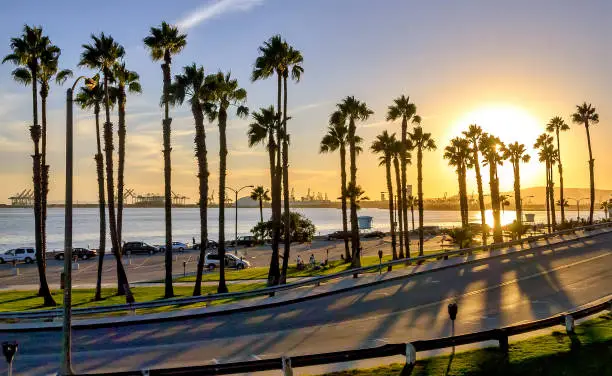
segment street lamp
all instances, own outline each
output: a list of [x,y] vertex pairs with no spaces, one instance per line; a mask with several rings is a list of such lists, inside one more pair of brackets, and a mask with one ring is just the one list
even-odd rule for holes
[[255,186],[251,185],[247,185],[242,187],[237,190],[233,188],[229,187],[225,188],[228,189],[234,192],[235,194],[235,246],[235,254],[237,254],[237,248],[238,244],[237,237],[237,233],[238,213],[238,195],[240,191],[246,188],[252,188]]
[[86,85],[92,88],[96,85],[95,80],[84,76],[80,76],[75,81],[72,87],[68,88],[66,94],[66,173],[65,196],[65,231],[64,238],[64,285],[63,308],[63,325],[62,358],[60,371],[62,375],[69,375],[73,374],[71,358],[71,289],[72,285],[71,281],[72,259],[72,228],[73,196],[73,92],[78,82],[82,79],[86,80]]
[[577,220],[580,221],[580,201],[590,199],[588,198],[579,198],[579,199],[568,197],[565,199],[569,200],[573,200],[576,201],[577,209]]

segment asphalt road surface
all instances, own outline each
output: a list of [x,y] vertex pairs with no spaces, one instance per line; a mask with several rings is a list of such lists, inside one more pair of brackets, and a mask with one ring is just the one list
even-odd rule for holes
[[[78,372],[97,372],[183,366],[222,362],[334,351],[431,338],[449,335],[450,329],[446,306],[451,301],[456,301],[460,307],[455,329],[457,334],[489,329],[546,317],[581,306],[612,293],[612,234],[605,234],[587,240],[557,245],[439,271],[285,306],[223,316],[154,324],[142,324],[115,328],[75,330],[73,339],[74,363]],[[0,340],[17,339],[20,345],[15,368],[18,374],[42,375],[56,371],[59,363],[61,336],[59,332],[41,332],[25,334],[0,334]]]

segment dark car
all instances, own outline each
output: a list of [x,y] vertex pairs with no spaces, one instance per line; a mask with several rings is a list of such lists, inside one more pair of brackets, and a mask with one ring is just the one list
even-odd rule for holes
[[341,231],[336,231],[327,235],[327,240],[331,241],[332,240],[345,239],[345,238],[349,239],[351,238],[351,234],[348,230],[347,232]]
[[[91,250],[86,248],[73,248],[72,253],[73,257],[76,257],[80,259],[85,260],[96,257],[97,256],[97,252],[95,250]],[[58,260],[63,260],[65,256],[63,251],[62,251],[54,255],[54,257]]]
[[243,246],[250,247],[256,244],[256,240],[254,236],[241,236],[236,239],[238,240],[234,240],[229,243],[233,246]]
[[161,251],[158,247],[152,246],[146,243],[142,242],[125,242],[123,248],[123,254],[128,254],[145,253],[151,255],[154,253]]
[[[212,240],[208,240],[207,243],[207,249],[217,249],[218,247],[218,243]],[[195,250],[199,250],[201,245],[198,243],[197,243],[193,245],[193,249]]]
[[384,238],[385,234],[383,232],[379,231],[372,231],[362,234],[363,239],[364,238],[380,238],[380,239]]

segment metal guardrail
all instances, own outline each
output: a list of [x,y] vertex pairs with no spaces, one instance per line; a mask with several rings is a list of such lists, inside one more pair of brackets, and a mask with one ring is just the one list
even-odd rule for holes
[[230,374],[277,370],[283,370],[285,375],[293,374],[287,370],[294,368],[386,357],[400,355],[406,356],[406,367],[409,369],[415,365],[417,352],[442,349],[455,346],[478,343],[493,340],[499,342],[500,350],[508,352],[508,337],[560,325],[565,325],[568,332],[573,332],[574,320],[584,318],[608,310],[612,311],[612,299],[609,300],[568,313],[560,314],[541,320],[489,330],[428,340],[421,340],[409,343],[389,344],[377,347],[325,353],[287,357],[208,365],[120,372],[103,374],[116,376],[169,375],[226,375]]
[[[535,236],[531,236],[512,241],[450,251],[445,251],[427,255],[390,261],[381,264],[352,269],[332,274],[317,277],[307,278],[303,280],[282,285],[263,288],[255,290],[179,298],[175,298],[129,304],[123,304],[86,308],[72,308],[72,316],[85,315],[90,315],[115,312],[132,311],[139,309],[146,309],[170,306],[180,306],[226,299],[242,299],[263,296],[272,296],[277,292],[285,291],[312,285],[317,285],[332,280],[350,276],[355,277],[359,274],[376,271],[382,268],[391,267],[395,265],[410,263],[418,263],[428,260],[475,253],[476,252],[491,251],[537,241],[574,233],[578,231],[588,231],[603,228],[612,227],[612,222],[605,222],[597,224],[579,227]],[[0,312],[0,320],[47,319],[59,318],[64,312],[60,309],[19,312]]]

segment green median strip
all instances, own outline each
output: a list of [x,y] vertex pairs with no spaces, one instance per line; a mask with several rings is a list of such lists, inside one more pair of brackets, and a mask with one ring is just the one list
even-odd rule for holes
[[[508,354],[503,353],[495,347],[456,353],[454,356],[439,356],[418,360],[411,376],[432,375],[443,375],[484,376],[494,375],[511,376],[562,375],[567,376],[612,375],[612,314],[609,313],[576,326],[575,335],[569,336],[564,332],[555,331],[551,334],[511,343]],[[400,375],[404,364],[394,364],[387,366],[368,369],[342,371],[326,374],[326,376],[367,376]]]

